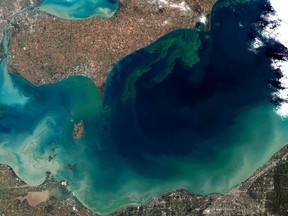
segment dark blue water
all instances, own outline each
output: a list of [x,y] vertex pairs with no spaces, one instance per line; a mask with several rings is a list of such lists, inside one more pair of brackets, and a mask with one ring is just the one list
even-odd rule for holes
[[[272,95],[280,89],[281,71],[272,67],[272,60],[284,59],[288,49],[274,40],[265,38],[261,35],[259,26],[269,25],[261,16],[273,12],[267,1],[245,1],[238,3],[222,0],[213,7],[211,30],[207,32],[190,29],[180,29],[167,34],[150,45],[127,56],[118,62],[111,72],[106,83],[103,102],[97,88],[90,79],[82,77],[71,77],[58,83],[36,87],[23,78],[7,73],[4,60],[1,67],[0,124],[0,162],[9,164],[21,178],[30,184],[40,184],[45,178],[45,171],[49,171],[59,180],[68,180],[69,187],[83,204],[99,213],[105,214],[124,206],[142,204],[153,197],[178,188],[184,188],[194,193],[205,194],[215,192],[225,193],[248,177],[288,141],[288,120],[278,115],[275,108],[284,101]],[[85,136],[79,140],[73,140],[73,124],[83,119]],[[257,37],[262,40],[263,46],[257,49],[251,50],[251,43]],[[73,173],[67,169],[69,163],[75,167]],[[48,163],[48,157],[55,153],[55,158]]]

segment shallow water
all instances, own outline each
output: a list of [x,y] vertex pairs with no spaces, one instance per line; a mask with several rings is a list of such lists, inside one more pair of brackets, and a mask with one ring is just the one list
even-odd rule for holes
[[106,18],[113,16],[117,9],[119,4],[118,0],[43,0],[37,9],[59,17],[65,19],[80,19],[89,18],[95,16]]
[[[272,61],[280,58],[287,50],[279,43],[271,39],[264,38],[260,33],[259,28],[263,23],[260,17],[266,13],[272,13],[266,1],[241,2],[232,5],[223,0],[217,3],[212,12],[211,30],[207,32],[185,29],[176,30],[164,36],[148,46],[135,52],[119,61],[110,73],[106,83],[103,100],[94,83],[90,79],[78,76],[69,78],[57,83],[36,87],[23,78],[8,73],[5,68],[6,59],[1,63],[0,132],[0,162],[12,166],[18,176],[31,185],[41,184],[46,176],[44,171],[49,171],[59,180],[68,180],[70,189],[85,206],[99,213],[105,214],[127,205],[140,205],[153,197],[178,188],[184,188],[194,193],[205,194],[215,192],[224,193],[247,178],[288,141],[288,121],[275,111],[281,100],[272,95],[279,90],[280,71],[272,67]],[[73,140],[73,123],[83,120],[85,137],[79,140]],[[251,43],[256,37],[261,39],[263,46],[251,50]],[[74,165],[74,172],[70,171],[66,168],[68,164]],[[48,162],[49,155],[57,154],[52,161]]]

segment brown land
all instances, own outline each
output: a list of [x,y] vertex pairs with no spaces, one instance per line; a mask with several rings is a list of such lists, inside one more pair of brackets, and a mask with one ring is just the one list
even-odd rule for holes
[[[56,198],[56,196],[52,193],[50,191],[63,189],[64,191],[67,184],[63,184],[63,182],[56,182],[51,175],[47,174],[47,180],[42,184],[36,187],[32,187],[26,184],[18,178],[10,167],[5,165],[0,165],[0,216],[46,216],[53,215],[70,216],[75,215],[91,216],[96,215],[91,212],[84,207],[72,196],[62,201]],[[47,198],[48,192],[50,196]]]
[[[90,77],[94,80],[98,87],[102,88],[105,82],[107,75],[116,62],[125,56],[151,43],[168,32],[178,28],[193,28],[201,16],[209,13],[215,0],[169,0],[170,4],[174,4],[174,7],[161,3],[155,0],[122,0],[119,9],[113,17],[109,19],[104,19],[95,17],[91,19],[76,21],[63,20],[53,16],[47,15],[41,12],[33,12],[29,17],[22,15],[16,19],[12,29],[12,34],[10,43],[9,64],[10,71],[21,74],[36,85],[55,82],[73,75],[82,75]],[[183,7],[175,7],[175,5],[179,5],[182,2]],[[25,29],[20,27],[25,25]]]
[[73,135],[75,140],[81,139],[84,138],[84,123],[82,120],[80,121],[79,122],[74,124],[74,128]]

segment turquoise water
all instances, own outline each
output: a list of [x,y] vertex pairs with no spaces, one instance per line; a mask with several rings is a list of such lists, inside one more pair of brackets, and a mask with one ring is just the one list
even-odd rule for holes
[[65,19],[82,19],[91,17],[96,16],[104,18],[108,18],[114,15],[117,9],[119,4],[118,0],[43,0],[37,9],[59,17]]
[[[271,66],[272,60],[279,59],[286,50],[277,41],[263,39],[256,28],[262,14],[271,12],[266,1],[254,1],[248,4],[244,2],[229,4],[224,0],[218,2],[212,12],[212,23],[210,32],[197,31],[192,29],[181,29],[171,32],[149,45],[121,59],[111,71],[107,80],[103,99],[94,83],[88,78],[77,76],[69,78],[57,83],[36,87],[23,78],[9,73],[6,68],[7,58],[1,62],[0,78],[0,162],[11,166],[19,177],[31,185],[37,185],[43,182],[46,176],[45,172],[50,171],[57,180],[68,180],[69,188],[80,201],[90,209],[102,214],[106,214],[126,205],[138,205],[146,202],[153,197],[175,189],[184,188],[194,193],[205,194],[214,192],[225,193],[246,179],[288,141],[288,121],[275,112],[276,105],[282,102],[271,95],[279,89],[280,72]],[[85,137],[79,140],[73,140],[73,123],[83,120]],[[255,52],[249,49],[249,41],[256,37],[262,38],[264,45]],[[71,163],[75,168],[73,173],[66,168]],[[3,42],[7,52],[8,40]],[[48,160],[49,156],[55,155],[54,159]]]

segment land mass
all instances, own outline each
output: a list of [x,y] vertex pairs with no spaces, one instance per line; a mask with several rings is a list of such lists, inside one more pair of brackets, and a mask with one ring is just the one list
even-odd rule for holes
[[209,14],[213,5],[216,0],[206,0],[202,1],[188,0],[171,0],[167,1],[149,0],[145,1],[139,0],[122,0],[116,13],[111,19],[104,19],[96,17],[89,19],[75,21],[65,20],[52,16],[40,11],[33,11],[16,17],[10,30],[9,61],[8,67],[9,71],[20,74],[36,85],[51,83],[58,81],[73,75],[83,75],[91,78],[99,88],[103,88],[107,76],[115,63],[125,56],[149,44],[169,32],[179,28],[193,28],[202,16]]

